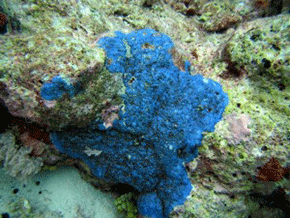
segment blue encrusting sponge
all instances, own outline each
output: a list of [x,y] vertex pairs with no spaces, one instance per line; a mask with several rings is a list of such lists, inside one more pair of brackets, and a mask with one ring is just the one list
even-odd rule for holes
[[[117,183],[124,183],[132,186],[141,193],[137,201],[138,210],[141,215],[153,218],[167,218],[174,207],[183,204],[191,191],[192,187],[183,163],[192,161],[198,154],[198,149],[205,131],[214,131],[215,124],[222,118],[222,114],[228,103],[227,94],[223,92],[221,85],[214,81],[199,75],[192,76],[187,72],[180,71],[173,63],[170,51],[174,45],[168,36],[157,32],[151,29],[144,29],[125,34],[117,31],[115,37],[105,37],[99,40],[99,46],[105,50],[107,56],[106,67],[112,74],[121,73],[127,90],[123,96],[124,106],[119,112],[119,119],[114,122],[112,127],[106,129],[101,121],[93,122],[85,128],[74,128],[64,131],[51,133],[51,138],[57,149],[75,158],[80,158],[88,164],[95,176],[106,181]],[[185,68],[189,68],[187,61]]]
[[60,99],[63,95],[64,93],[68,93],[70,97],[71,97],[75,95],[75,87],[66,81],[60,76],[57,76],[51,79],[53,80],[49,83],[45,83],[41,89],[41,91],[40,93],[42,98],[46,100],[55,100]]

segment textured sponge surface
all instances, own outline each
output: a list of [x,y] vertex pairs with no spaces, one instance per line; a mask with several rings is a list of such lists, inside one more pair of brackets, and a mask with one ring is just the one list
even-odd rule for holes
[[127,90],[123,96],[124,105],[119,114],[119,119],[114,122],[112,127],[105,129],[102,120],[95,121],[85,128],[74,128],[60,132],[52,132],[51,137],[53,142],[60,151],[66,153],[75,158],[79,158],[85,161],[90,167],[95,176],[106,181],[117,183],[124,183],[132,186],[141,193],[137,203],[139,212],[144,216],[153,217],[168,217],[171,210],[176,206],[184,203],[191,190],[191,184],[184,167],[184,163],[191,161],[198,155],[198,148],[202,139],[202,133],[206,131],[214,131],[215,124],[222,118],[222,114],[228,102],[227,94],[223,92],[221,85],[214,81],[199,75],[192,76],[187,72],[180,71],[173,63],[170,51],[174,45],[168,36],[151,29],[144,29],[125,34],[117,31],[114,37],[105,37],[99,40],[99,46],[105,50],[107,55],[106,67],[112,74],[121,73]]
[[75,93],[74,86],[73,86],[65,81],[61,76],[55,76],[50,83],[45,83],[41,89],[41,91],[40,93],[43,99],[48,100],[56,100],[62,97],[63,95],[63,94],[67,93],[72,97]]

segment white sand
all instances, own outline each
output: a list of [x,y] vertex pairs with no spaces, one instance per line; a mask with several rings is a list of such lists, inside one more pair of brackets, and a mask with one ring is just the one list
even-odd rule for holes
[[[56,213],[62,217],[67,218],[115,218],[120,217],[117,213],[114,203],[114,197],[110,194],[101,192],[82,180],[77,170],[71,167],[63,167],[53,172],[47,171],[41,172],[25,183],[16,180],[7,175],[0,168],[0,214],[4,212],[8,212],[7,205],[10,201],[22,198],[28,199],[34,211],[40,212],[43,214]],[[18,194],[12,194],[15,188],[19,189]],[[35,185],[37,181],[40,181],[39,185]],[[22,185],[26,184],[25,187]]]

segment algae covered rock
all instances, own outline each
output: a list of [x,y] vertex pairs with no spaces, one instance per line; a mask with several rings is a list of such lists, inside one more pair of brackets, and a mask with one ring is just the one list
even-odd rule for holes
[[[108,72],[102,70],[104,64],[105,56],[104,51],[95,47],[95,42],[98,38],[93,35],[105,28],[106,24],[98,25],[99,20],[96,18],[101,15],[91,12],[88,7],[82,9],[86,11],[86,15],[75,15],[76,10],[80,10],[84,13],[80,8],[74,8],[72,4],[64,1],[59,1],[55,4],[51,4],[47,2],[36,4],[27,4],[15,1],[9,2],[5,1],[6,6],[13,12],[14,11],[21,23],[21,31],[15,32],[11,30],[5,34],[0,36],[1,43],[0,47],[1,51],[0,58],[1,62],[0,73],[0,96],[4,101],[11,114],[15,116],[26,118],[32,121],[46,125],[53,129],[59,128],[67,125],[68,123],[81,126],[84,125],[92,120],[100,118],[102,112],[112,105],[118,105],[122,103],[118,96],[122,90],[122,84],[119,80],[118,75],[110,76]],[[43,84],[51,82],[57,76],[62,78],[71,86],[77,86],[79,94],[76,98],[67,94],[62,95],[60,99],[42,99],[40,91]],[[72,19],[77,17],[83,17],[76,21]],[[55,8],[55,10],[46,10],[51,7]],[[94,23],[94,29],[90,24]]]
[[242,16],[238,13],[235,10],[234,4],[233,2],[213,1],[205,4],[204,4],[200,10],[201,16],[197,18],[202,28],[207,31],[211,32],[218,31],[224,31],[234,26],[240,22],[242,21]]
[[234,35],[228,43],[226,48],[225,55],[228,55],[230,59],[239,71],[246,71],[248,75],[252,76],[259,75],[280,84],[282,86],[289,86],[290,84],[289,76],[290,68],[289,64],[290,60],[290,24],[289,15],[285,14],[276,17],[259,19],[242,24],[236,31]]
[[[230,101],[223,120],[217,124],[214,133],[207,133],[199,150],[200,156],[187,166],[191,173],[192,182],[196,189],[186,206],[176,210],[175,217],[181,214],[192,215],[207,214],[203,217],[212,217],[216,214],[232,217],[257,217],[261,214],[268,217],[272,217],[276,214],[288,214],[286,207],[280,205],[289,204],[289,190],[290,184],[289,180],[290,140],[289,130],[290,125],[289,118],[290,113],[289,102],[290,97],[289,76],[289,15],[285,14],[276,17],[259,19],[242,24],[233,32],[233,36],[227,43],[224,52],[228,65],[232,65],[226,73],[232,74],[236,71],[242,71],[244,77],[233,77],[227,78],[227,91]],[[279,199],[284,202],[279,205],[273,203]],[[201,199],[206,199],[207,204],[204,203]],[[232,213],[227,210],[233,208]],[[208,193],[205,188],[212,191]],[[266,216],[264,211],[269,211]],[[280,196],[276,193],[280,191]],[[212,207],[207,207],[208,203]]]

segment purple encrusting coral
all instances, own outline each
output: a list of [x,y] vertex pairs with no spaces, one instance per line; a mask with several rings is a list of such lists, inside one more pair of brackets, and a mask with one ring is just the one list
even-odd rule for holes
[[[104,37],[98,42],[99,46],[105,50],[107,55],[106,68],[112,74],[121,74],[126,88],[125,94],[123,95],[124,105],[119,111],[119,119],[114,121],[112,127],[106,128],[101,120],[94,121],[85,128],[68,128],[63,131],[51,132],[51,138],[57,149],[75,158],[80,158],[88,164],[95,176],[108,182],[129,184],[134,187],[140,194],[137,202],[138,210],[141,215],[153,218],[166,218],[175,206],[183,204],[190,192],[192,187],[183,163],[192,161],[198,154],[198,148],[203,137],[202,133],[206,131],[214,131],[215,124],[222,118],[222,114],[228,102],[227,94],[223,92],[221,85],[200,75],[193,76],[186,72],[180,71],[173,63],[170,51],[174,45],[168,36],[157,32],[151,29],[144,29],[126,34],[117,31],[115,37]],[[187,62],[185,68],[189,69]],[[91,154],[95,150],[95,155]]]

